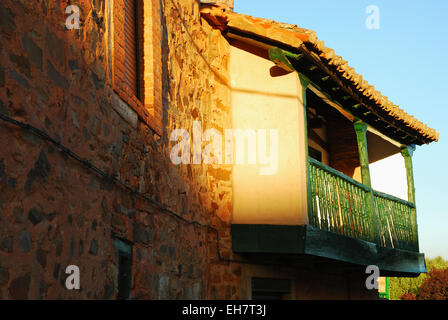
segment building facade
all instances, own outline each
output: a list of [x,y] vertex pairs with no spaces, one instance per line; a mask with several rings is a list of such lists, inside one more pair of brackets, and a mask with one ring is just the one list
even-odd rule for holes
[[[425,271],[423,254],[419,253],[411,157],[413,146],[438,140],[438,133],[384,101],[331,53],[307,30],[234,13],[228,0],[218,5],[192,0],[143,0],[5,1],[0,4],[0,299],[238,299],[265,298],[304,299],[366,299],[378,297],[378,291],[366,289],[366,265],[378,265],[383,275],[415,275]],[[402,183],[408,197],[406,201],[373,190],[371,181],[381,181],[381,175],[370,177],[369,163],[386,161],[383,168],[390,168],[389,158],[403,153]],[[68,266],[79,267],[80,289],[67,290]],[[234,137],[236,129],[248,134],[241,141]],[[260,151],[262,137],[269,137],[264,154]],[[244,156],[236,155],[240,141]]]

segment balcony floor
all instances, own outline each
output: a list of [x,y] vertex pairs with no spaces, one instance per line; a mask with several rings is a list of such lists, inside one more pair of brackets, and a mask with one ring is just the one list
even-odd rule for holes
[[273,225],[249,225],[233,224],[232,229],[232,244],[234,253],[257,255],[281,254],[287,256],[311,256],[329,259],[359,266],[377,265],[380,270],[381,276],[401,276],[414,277],[426,272],[426,268],[423,253],[378,246],[374,243],[341,235],[316,228],[310,225],[295,226]]

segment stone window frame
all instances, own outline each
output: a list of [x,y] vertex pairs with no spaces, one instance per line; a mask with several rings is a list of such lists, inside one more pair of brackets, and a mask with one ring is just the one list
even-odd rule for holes
[[137,36],[138,56],[137,60],[138,84],[139,98],[124,82],[124,61],[125,57],[124,46],[124,6],[125,0],[111,0],[113,3],[112,24],[113,28],[112,35],[113,39],[112,58],[112,77],[113,89],[116,94],[137,113],[139,119],[145,123],[151,128],[160,136],[162,135],[162,60],[161,37],[161,7],[159,1],[155,1],[135,0],[137,9]]

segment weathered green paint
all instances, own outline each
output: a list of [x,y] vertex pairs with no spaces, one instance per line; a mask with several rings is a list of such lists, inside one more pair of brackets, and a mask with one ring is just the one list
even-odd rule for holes
[[[369,166],[368,152],[366,132],[367,132],[367,124],[357,118],[354,123],[354,128],[356,133],[359,155],[360,165],[361,169],[362,183],[371,189],[371,180]],[[375,232],[376,243],[380,244],[379,230],[378,225],[377,216],[374,204],[374,197],[372,189],[366,196],[366,208],[368,212],[374,226]]]
[[368,155],[367,142],[366,134],[367,130],[367,124],[366,124],[360,120],[354,121],[354,127],[356,134],[358,146],[360,163],[361,170],[362,182],[365,186],[371,187],[371,180],[370,175]]
[[372,221],[370,211],[366,210],[368,207],[369,196],[371,189],[364,185],[328,166],[310,158],[311,186],[312,202],[313,214],[312,225],[324,230],[334,232],[339,234],[372,242],[375,242],[375,227]]
[[375,191],[374,190],[375,200],[375,206],[378,217],[380,240],[380,246],[398,248],[418,252],[418,239],[417,230],[415,227],[415,217],[416,211],[414,205],[406,201]]
[[351,184],[367,192],[370,191],[370,188],[363,184],[355,180],[348,176],[347,176],[340,172],[312,158],[309,158],[309,160],[312,164],[313,165],[324,170],[333,175],[341,179],[345,180]]
[[[312,84],[312,86],[316,89],[328,99],[328,100],[337,105],[346,112],[352,116],[353,116],[353,114],[351,110],[347,108],[343,105],[337,101],[333,99],[331,95],[330,95],[318,85],[314,82],[304,75],[300,73],[299,73],[302,78],[307,82],[307,85]],[[329,78],[329,76],[325,77],[323,78]]]
[[[314,159],[309,158],[312,206],[313,215],[310,219],[310,224],[321,229],[339,234],[377,243],[382,246],[403,249],[418,252],[417,231],[415,227],[415,204],[374,190],[362,184],[332,168],[325,165]],[[377,226],[374,222],[373,213],[377,219]]]
[[381,197],[394,202],[397,202],[410,207],[411,208],[415,208],[415,204],[411,202],[401,199],[391,195],[387,194],[374,190],[374,196],[376,196]]
[[[370,109],[368,105],[357,97],[351,94],[349,90],[345,86],[341,86],[337,81],[332,80],[331,76],[327,74],[323,76],[320,72],[316,72],[317,69],[321,69],[324,72],[317,63],[309,60],[302,65],[306,65],[306,67],[301,67],[294,63],[306,56],[307,55],[300,53],[295,53],[278,48],[272,48],[268,50],[271,57],[271,51],[273,51],[271,61],[279,61],[278,65],[288,71],[296,71],[308,77],[312,81],[313,87],[319,88],[319,84],[324,85],[324,83],[331,83],[332,87],[326,91],[338,91],[343,89],[348,95],[337,98],[332,98],[331,101],[341,106],[344,110],[363,118],[372,113],[371,109],[363,113],[359,113],[360,107],[364,106],[363,110]],[[396,127],[397,130],[393,132],[383,132],[383,133],[404,144],[415,143],[421,144],[431,142],[427,139],[411,133],[404,129]],[[395,125],[375,113],[376,120],[373,121],[378,123],[385,127],[395,127]],[[353,105],[351,101],[357,101],[358,103]],[[323,94],[326,90],[319,89]]]
[[413,167],[412,160],[413,152],[415,151],[415,147],[413,146],[403,146],[401,149],[401,153],[404,158],[407,177],[408,193],[408,201],[409,201],[415,204],[415,190],[413,174]]
[[415,276],[426,271],[424,260],[424,255],[417,252],[382,247],[370,242],[326,231],[309,225],[299,226],[265,225],[231,225],[232,248],[235,253],[262,254],[258,257],[263,257],[267,254],[281,254],[290,259],[303,259],[304,255],[336,260],[359,265],[377,265],[381,271],[381,275],[398,275]]
[[[407,177],[408,195],[408,201],[412,202],[415,206],[416,201],[415,196],[415,187],[414,183],[413,170],[412,157],[415,150],[414,144],[409,146],[403,146],[401,149],[401,153],[404,158]],[[412,217],[412,221],[414,228],[415,241],[417,250],[419,250],[418,235],[418,227],[417,222],[416,209],[414,209],[414,213]]]
[[285,70],[290,72],[295,71],[295,69],[291,63],[289,59],[299,60],[303,55],[301,54],[295,54],[281,49],[276,47],[272,47],[274,48],[270,48],[268,52],[270,60],[272,61],[278,66]]
[[[408,175],[408,184],[409,202],[384,194],[374,191],[371,186],[366,133],[367,129],[367,124],[356,118],[354,125],[358,146],[362,180],[362,184],[323,164],[310,158],[308,154],[308,135],[306,111],[307,104],[306,97],[306,91],[311,82],[319,91],[324,92],[306,76],[296,70],[298,74],[302,88],[302,98],[304,109],[304,126],[305,150],[306,158],[310,160],[306,162],[309,224],[325,230],[373,242],[379,245],[404,248],[418,251],[418,242],[415,211],[415,193],[412,172],[412,163],[411,158],[412,152],[411,148],[402,149],[402,153],[405,158]],[[298,61],[304,55],[292,53],[278,48],[270,48],[269,53],[270,59],[279,66],[288,71],[295,71],[292,60]],[[401,226],[401,230],[387,227],[387,223],[395,223]],[[395,239],[385,240],[385,234],[389,231],[389,239],[393,230]],[[332,91],[338,91],[340,87],[334,87]],[[397,212],[390,212],[392,206]],[[352,107],[357,108],[362,105],[358,104]],[[350,195],[345,198],[344,193]],[[351,98],[347,95],[346,101]],[[343,108],[351,114],[350,110]],[[338,101],[333,101],[339,105]]]
[[307,105],[306,96],[306,90],[307,90],[309,85],[311,82],[307,77],[300,73],[298,73],[300,82],[301,83],[302,91],[302,99],[304,107],[308,106]]
[[247,252],[252,253],[268,253],[299,254],[304,253],[305,235],[303,226],[288,226],[270,225],[232,224],[231,226],[232,242],[233,252],[243,253]]

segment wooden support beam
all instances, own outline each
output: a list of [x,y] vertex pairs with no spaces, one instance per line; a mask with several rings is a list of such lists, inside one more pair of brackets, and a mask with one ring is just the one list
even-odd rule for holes
[[350,112],[345,109],[341,105],[334,101],[330,95],[325,91],[318,87],[314,84],[309,84],[309,89],[313,92],[326,103],[337,110],[338,111],[351,122],[355,121],[354,120],[354,117]]
[[[340,87],[344,92],[351,95],[354,100],[358,102],[362,105],[366,107],[375,117],[380,118],[382,122],[391,124],[393,127],[398,128],[406,132],[411,136],[415,136],[418,141],[420,145],[426,142],[424,138],[416,137],[416,131],[411,128],[403,127],[402,124],[387,113],[383,111],[378,109],[374,106],[375,102],[371,99],[365,97],[352,86],[345,84],[342,79],[324,63],[317,53],[314,52],[310,49],[303,43],[300,47],[301,52],[304,52],[306,57],[316,64],[319,68],[321,70],[330,77],[329,82],[331,82],[333,86],[336,85]],[[401,143],[405,143],[405,141],[400,141]],[[307,70],[304,70],[305,75]],[[311,78],[312,80],[315,78]]]
[[[404,158],[406,170],[407,177],[408,195],[408,201],[414,204],[414,208],[415,208],[415,201],[416,203],[415,194],[415,187],[414,183],[413,170],[412,157],[415,150],[415,145],[409,145],[407,146],[402,146],[401,153]],[[419,252],[418,229],[416,211],[416,209],[414,209],[413,214],[411,217],[411,221],[413,226],[415,236],[414,240],[416,244],[416,251]]]
[[408,193],[408,201],[415,204],[415,190],[413,174],[413,168],[412,159],[413,153],[415,150],[415,146],[410,145],[412,146],[403,146],[401,149],[401,153],[404,159],[405,163],[407,177]]
[[274,62],[278,67],[280,67],[285,70],[290,72],[295,71],[295,69],[290,60],[291,59],[298,61],[299,60],[303,57],[303,54],[295,54],[281,49],[276,47],[273,47],[268,50],[270,60]]
[[362,182],[365,186],[371,187],[371,183],[369,167],[368,153],[367,144],[366,131],[367,133],[367,124],[359,120],[354,122],[354,126],[357,138],[358,147],[361,170]]
[[374,203],[374,195],[373,190],[371,186],[371,179],[370,175],[368,153],[366,131],[367,133],[367,124],[357,119],[354,123],[354,128],[356,133],[359,153],[360,165],[361,169],[362,183],[368,187],[370,191],[366,196],[366,209],[373,224],[375,229],[375,234],[376,244],[380,247],[379,226],[377,220],[377,216]]

